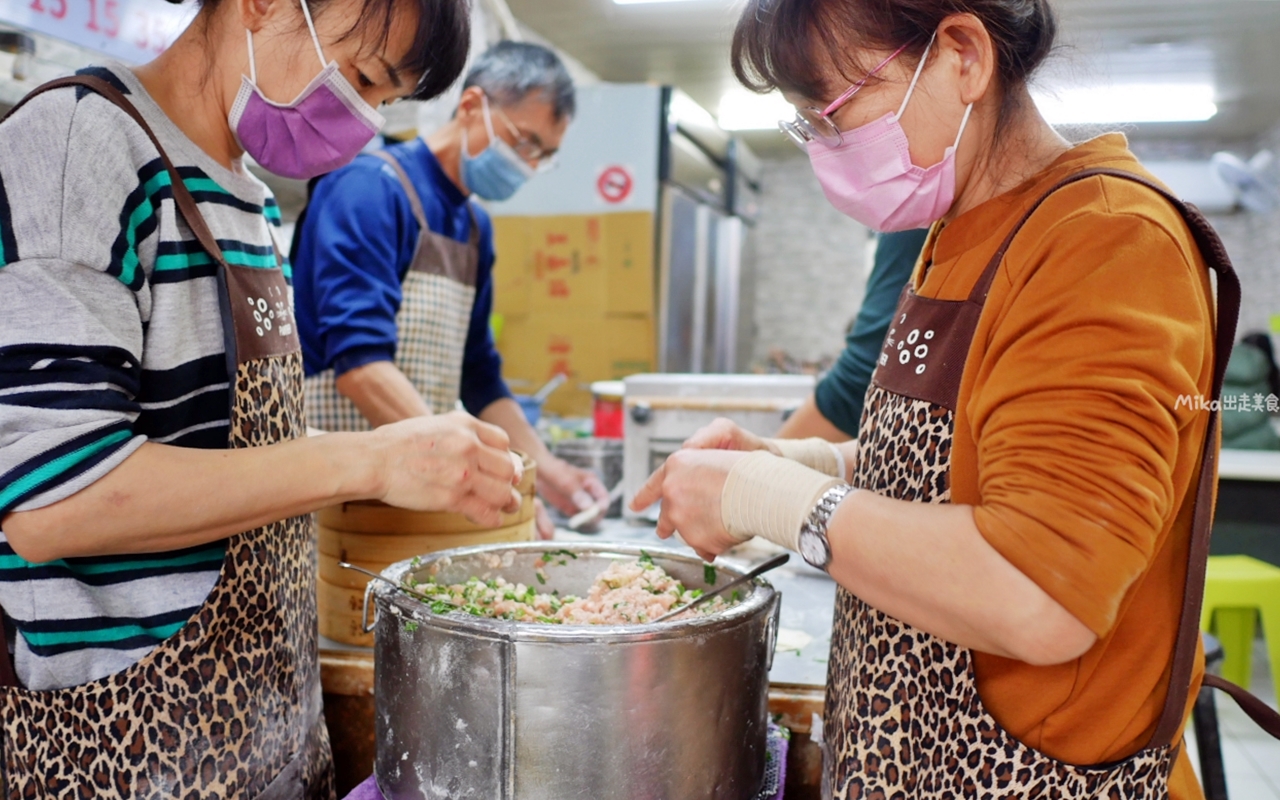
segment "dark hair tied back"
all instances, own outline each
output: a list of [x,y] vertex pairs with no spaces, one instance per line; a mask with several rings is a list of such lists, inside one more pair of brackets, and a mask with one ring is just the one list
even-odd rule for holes
[[851,83],[861,78],[875,64],[862,64],[851,53],[861,48],[891,51],[904,46],[913,57],[920,58],[929,40],[949,14],[971,13],[984,23],[996,48],[997,68],[1007,107],[1014,98],[1012,90],[1022,87],[1051,52],[1057,32],[1057,22],[1049,0],[748,0],[732,40],[732,65],[739,82],[759,93],[778,89],[816,99],[845,87],[825,87],[820,64],[832,63]]
[[[468,57],[471,37],[469,0],[308,0],[308,8],[313,16],[318,16],[333,2],[360,2],[360,14],[343,38],[355,36],[368,37],[369,43],[384,42],[390,36],[393,19],[399,3],[406,3],[417,12],[414,40],[403,60],[394,66],[410,75],[421,76],[418,84],[409,97],[418,100],[430,100],[444,93],[461,75]],[[206,18],[218,8],[223,0],[196,0]],[[185,0],[166,0],[178,5]]]

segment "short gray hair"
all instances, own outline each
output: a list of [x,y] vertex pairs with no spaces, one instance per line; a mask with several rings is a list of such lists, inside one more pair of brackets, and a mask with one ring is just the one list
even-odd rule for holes
[[500,105],[515,105],[532,93],[541,93],[550,104],[557,120],[573,116],[576,110],[575,86],[572,79],[560,58],[551,49],[535,44],[504,40],[494,45],[478,57],[465,78],[463,89],[479,86],[489,98]]

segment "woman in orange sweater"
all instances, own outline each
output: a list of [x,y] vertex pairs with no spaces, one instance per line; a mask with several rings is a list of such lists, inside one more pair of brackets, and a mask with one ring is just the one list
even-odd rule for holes
[[[1202,669],[1195,621],[1180,626],[1185,595],[1198,606],[1190,546],[1194,528],[1207,535],[1214,481],[1211,416],[1184,398],[1213,396],[1225,360],[1214,355],[1233,338],[1238,285],[1208,224],[1167,196],[1115,134],[1073,146],[1046,124],[1029,97],[1026,81],[1052,47],[1056,23],[1047,0],[749,0],[735,34],[733,57],[738,78],[755,90],[781,89],[800,113],[781,127],[807,151],[829,200],[848,215],[880,231],[934,226],[889,333],[867,396],[859,440],[842,446],[761,440],[723,422],[703,432],[656,473],[632,505],[664,500],[659,535],[676,531],[708,559],[755,534],[796,550],[839,582],[826,705],[827,773],[835,797],[1063,796],[1200,796],[1181,738]],[[1208,273],[1218,271],[1222,308],[1217,312]]]

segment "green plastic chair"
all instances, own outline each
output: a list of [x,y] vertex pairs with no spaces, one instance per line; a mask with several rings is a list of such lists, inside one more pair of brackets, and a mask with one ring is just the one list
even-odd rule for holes
[[1208,559],[1207,579],[1201,617],[1201,629],[1213,632],[1221,642],[1225,653],[1221,676],[1245,689],[1250,685],[1252,674],[1251,660],[1255,630],[1260,615],[1274,684],[1280,675],[1280,568],[1247,556],[1233,555],[1229,556],[1213,556]]

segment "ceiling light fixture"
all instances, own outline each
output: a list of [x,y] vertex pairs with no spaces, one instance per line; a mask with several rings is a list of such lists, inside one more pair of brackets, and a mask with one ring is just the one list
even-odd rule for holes
[[1211,119],[1219,112],[1212,83],[1132,83],[1093,87],[1068,88],[1052,92],[1033,91],[1034,99],[1041,113],[1049,123],[1056,125],[1088,125],[1103,124],[1201,122]]
[[795,108],[779,93],[772,93],[765,95],[756,94],[743,89],[734,89],[722,96],[718,109],[718,120],[721,127],[731,131],[762,130],[776,130],[780,120],[794,118]]
[[671,117],[678,122],[685,121],[692,125],[715,128],[717,120],[699,104],[682,91],[677,90],[672,93],[670,112]]

